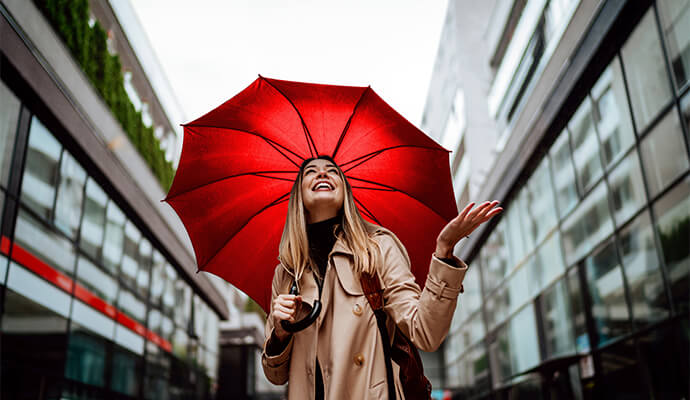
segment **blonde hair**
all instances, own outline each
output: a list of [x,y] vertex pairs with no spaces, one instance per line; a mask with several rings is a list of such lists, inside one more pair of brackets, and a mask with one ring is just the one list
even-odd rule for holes
[[314,273],[318,275],[318,270],[310,256],[309,245],[306,228],[306,212],[303,202],[301,189],[304,169],[308,163],[315,159],[326,159],[334,164],[344,185],[345,193],[342,209],[337,213],[342,216],[342,224],[336,227],[335,235],[343,239],[353,254],[353,270],[358,273],[364,273],[372,274],[380,269],[382,262],[381,252],[377,242],[368,233],[365,222],[356,206],[351,187],[340,167],[327,155],[305,160],[301,166],[290,193],[287,216],[279,248],[279,260],[286,268],[294,274],[296,280],[300,279],[307,266],[311,266]]

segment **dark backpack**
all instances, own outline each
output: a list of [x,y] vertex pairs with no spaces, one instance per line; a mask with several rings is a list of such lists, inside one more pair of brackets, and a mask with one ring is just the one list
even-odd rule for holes
[[390,341],[386,327],[386,320],[387,316],[383,308],[383,292],[378,275],[361,274],[360,280],[363,291],[377,319],[377,323],[382,340],[386,365],[389,400],[396,399],[395,389],[391,359],[399,365],[400,369],[399,375],[406,400],[415,400],[420,399],[431,400],[431,384],[424,374],[422,362],[417,349],[411,341],[400,330],[396,329],[392,345],[389,345]]

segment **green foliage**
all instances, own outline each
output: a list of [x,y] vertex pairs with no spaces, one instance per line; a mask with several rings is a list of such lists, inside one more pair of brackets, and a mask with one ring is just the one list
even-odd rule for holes
[[245,303],[245,306],[244,311],[247,312],[253,312],[259,314],[265,321],[266,317],[266,314],[260,306],[255,301],[248,297]]
[[144,126],[141,119],[141,113],[136,110],[125,91],[122,65],[118,55],[109,54],[107,40],[107,33],[98,21],[89,26],[90,13],[88,0],[34,0],[67,46],[75,59],[122,127],[133,144],[149,166],[165,190],[169,190],[174,174],[172,164],[165,159],[165,153],[160,148],[160,141],[154,136],[153,128]]
[[673,225],[667,230],[659,232],[662,247],[665,260],[667,264],[672,264],[686,259],[690,254],[690,247],[688,243],[690,236],[690,217],[687,217],[674,221]]

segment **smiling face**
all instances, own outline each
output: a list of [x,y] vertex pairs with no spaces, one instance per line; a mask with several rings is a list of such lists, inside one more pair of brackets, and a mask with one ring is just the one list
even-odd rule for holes
[[342,208],[344,199],[344,183],[337,168],[332,161],[321,159],[316,159],[309,162],[303,170],[301,186],[303,204],[307,215],[308,223],[318,222],[336,216],[339,210]]

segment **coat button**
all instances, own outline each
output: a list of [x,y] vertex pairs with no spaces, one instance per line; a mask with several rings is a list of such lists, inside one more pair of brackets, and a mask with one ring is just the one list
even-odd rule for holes
[[355,365],[360,366],[362,366],[364,362],[364,357],[361,353],[357,353],[359,354],[355,355],[354,360]]
[[362,314],[363,310],[361,306],[362,305],[356,304],[353,307],[353,314],[357,316],[363,315]]

